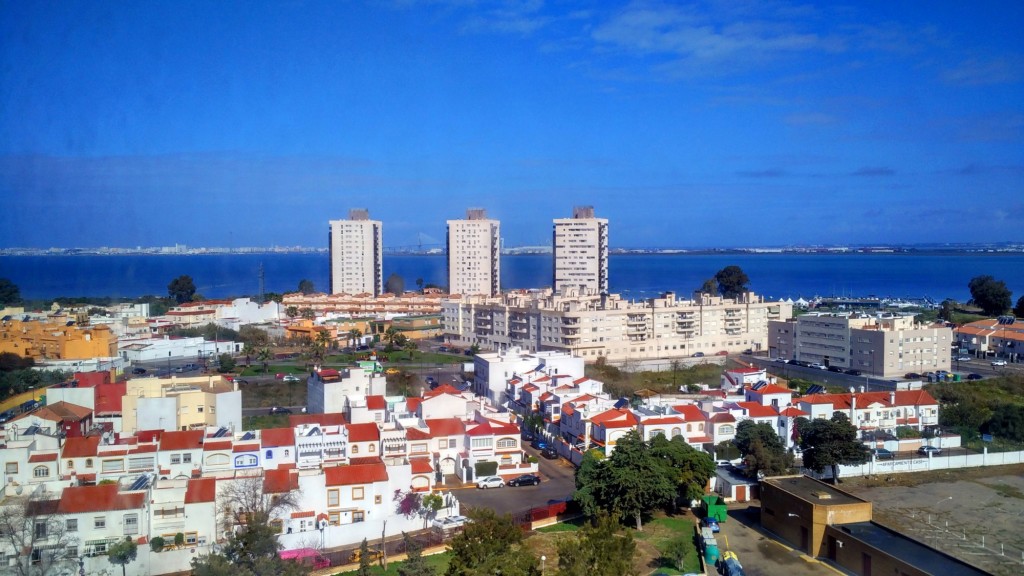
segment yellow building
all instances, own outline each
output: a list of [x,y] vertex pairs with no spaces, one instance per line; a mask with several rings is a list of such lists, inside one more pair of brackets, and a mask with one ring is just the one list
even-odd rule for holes
[[443,333],[443,327],[442,316],[438,314],[425,315],[400,317],[395,317],[390,322],[390,326],[402,333],[409,338],[415,340],[421,340],[438,337]]
[[118,339],[106,325],[89,326],[79,326],[69,321],[25,321],[8,319],[0,322],[0,353],[13,353],[23,357],[39,360],[73,360],[117,356]]
[[204,375],[192,377],[151,378],[129,379],[122,403],[122,430],[127,434],[133,434],[141,430],[179,430],[202,429],[215,426],[241,430],[241,393],[235,384],[218,375]]

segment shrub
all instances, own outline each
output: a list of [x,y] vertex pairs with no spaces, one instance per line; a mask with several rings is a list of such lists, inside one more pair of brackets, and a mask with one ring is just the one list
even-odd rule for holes
[[161,552],[165,545],[165,541],[163,537],[157,536],[150,541],[150,547],[153,552]]

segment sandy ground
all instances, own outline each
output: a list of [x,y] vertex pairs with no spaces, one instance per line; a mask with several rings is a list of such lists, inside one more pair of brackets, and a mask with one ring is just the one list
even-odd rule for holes
[[936,471],[918,474],[883,475],[844,480],[840,488],[873,502],[873,514],[876,521],[894,528],[909,536],[983,569],[999,575],[1018,575],[1024,573],[1024,533],[1019,529],[1024,517],[1024,465]]

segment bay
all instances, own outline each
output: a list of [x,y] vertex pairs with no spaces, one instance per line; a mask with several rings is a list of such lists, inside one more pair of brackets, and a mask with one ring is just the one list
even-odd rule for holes
[[[724,266],[739,265],[749,277],[751,290],[772,298],[791,298],[821,296],[869,296],[968,300],[967,284],[972,277],[987,274],[1004,281],[1017,297],[1024,293],[1024,253],[816,254],[659,254],[613,255],[610,259],[610,289],[628,298],[643,299],[669,290],[686,297]],[[165,296],[169,281],[182,274],[192,275],[199,293],[208,298],[254,295],[259,293],[259,269],[263,267],[266,292],[293,292],[301,279],[310,279],[318,290],[329,289],[329,262],[327,254],[272,254],[191,255],[51,256],[0,256],[0,276],[13,280],[26,300],[77,296],[131,298],[148,294]],[[444,255],[386,255],[384,262],[384,277],[394,273],[404,278],[406,289],[416,289],[419,278],[426,284],[447,285]],[[503,255],[501,263],[503,289],[550,286],[552,271],[551,255]]]

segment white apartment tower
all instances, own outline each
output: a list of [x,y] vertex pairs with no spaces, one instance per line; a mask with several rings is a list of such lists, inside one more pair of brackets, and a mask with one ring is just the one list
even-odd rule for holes
[[468,209],[466,220],[447,220],[447,241],[449,293],[454,294],[494,296],[500,293],[500,223],[496,220],[487,219],[485,209]]
[[609,288],[608,269],[608,219],[594,218],[594,210],[592,206],[576,206],[573,211],[573,218],[554,219],[553,246],[553,286],[556,292],[565,287],[583,287],[595,293],[607,293]]
[[330,288],[332,294],[343,293],[353,295],[365,293],[380,296],[383,291],[382,266],[382,225],[380,221],[370,220],[367,209],[351,209],[348,220],[329,220]]

